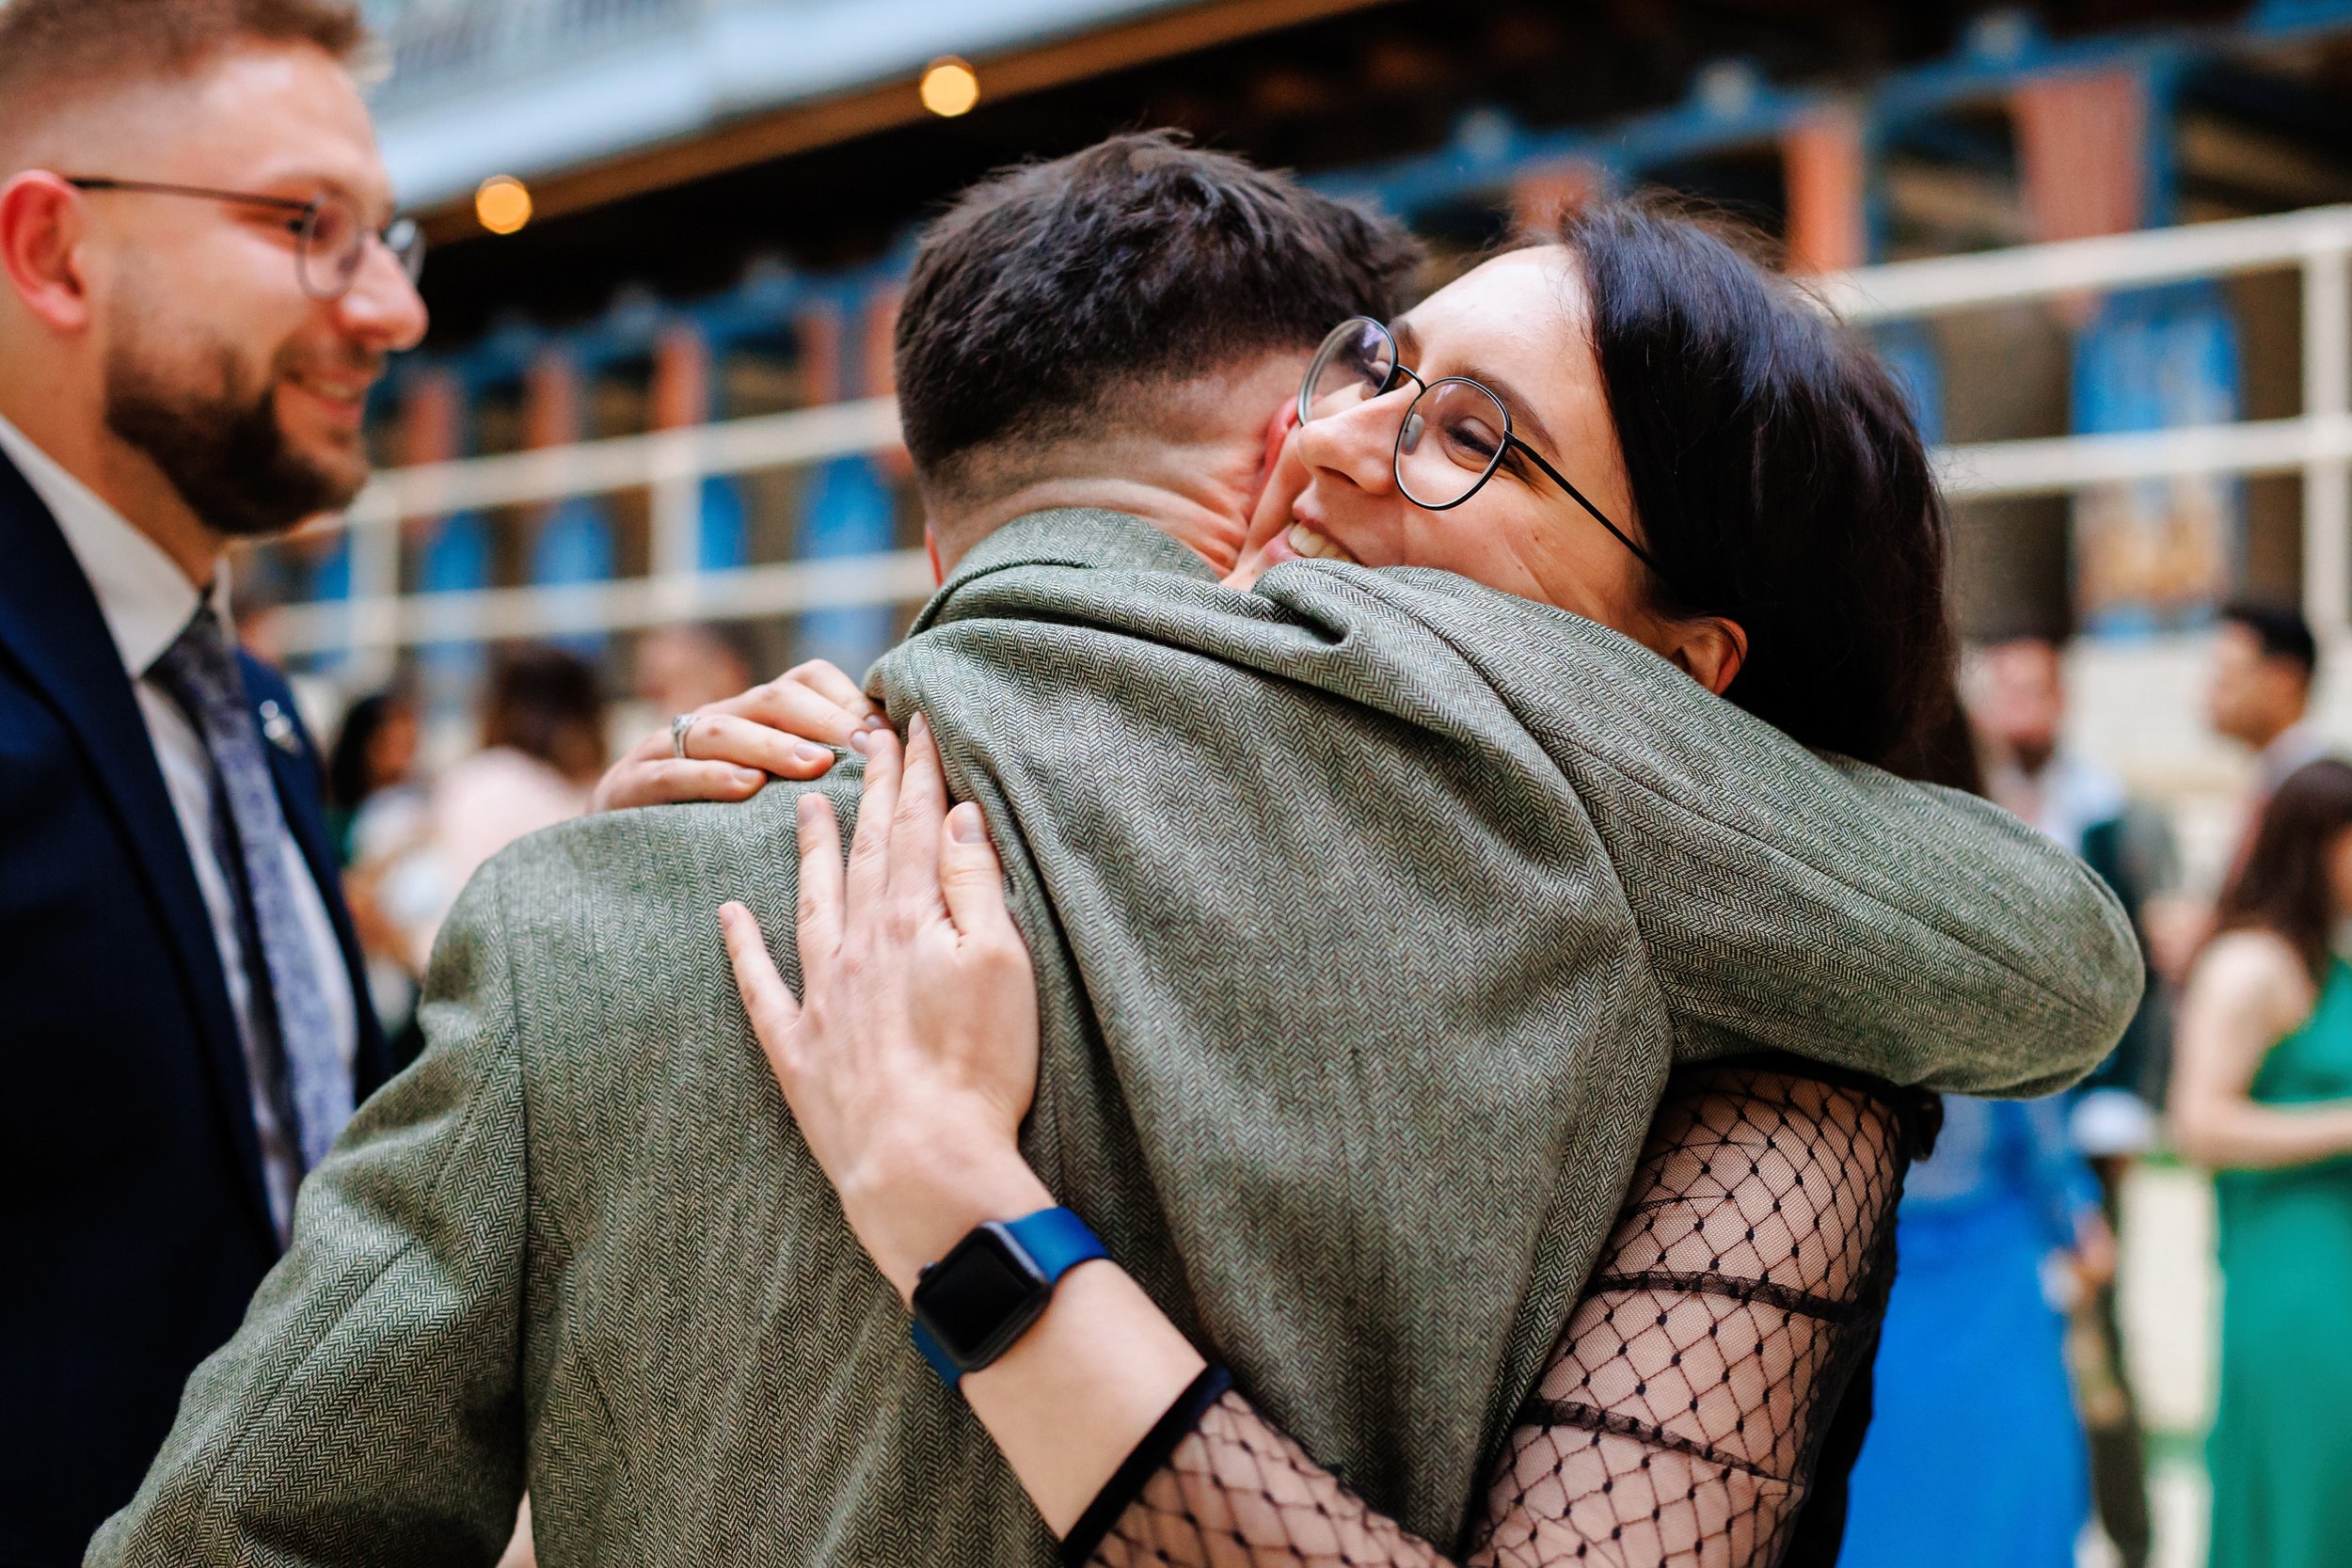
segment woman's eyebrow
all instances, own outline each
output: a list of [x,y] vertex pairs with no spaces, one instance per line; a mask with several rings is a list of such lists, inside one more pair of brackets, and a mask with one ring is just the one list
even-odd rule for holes
[[1530,436],[1549,452],[1556,452],[1557,448],[1540,418],[1527,400],[1513,389],[1508,382],[1483,371],[1473,369],[1466,373],[1467,377],[1488,388],[1502,403],[1514,424],[1524,437]]

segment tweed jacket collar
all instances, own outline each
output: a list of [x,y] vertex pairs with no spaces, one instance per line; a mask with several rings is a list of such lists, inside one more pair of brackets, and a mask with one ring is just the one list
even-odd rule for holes
[[1109,510],[1088,508],[1057,508],[1024,515],[988,534],[964,555],[912,625],[910,636],[930,628],[947,601],[967,585],[992,574],[1021,566],[1048,565],[1169,573],[1211,582],[1218,576],[1197,553],[1139,516]]

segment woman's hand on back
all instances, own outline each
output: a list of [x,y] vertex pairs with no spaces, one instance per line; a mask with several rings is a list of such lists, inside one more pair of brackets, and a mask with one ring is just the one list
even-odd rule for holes
[[1034,969],[1006,904],[1001,868],[976,804],[949,806],[936,744],[918,715],[904,752],[887,728],[871,735],[858,822],[845,869],[831,801],[812,792],[799,801],[801,863],[798,932],[803,988],[797,1001],[769,956],[754,916],[735,902],[720,911],[731,959],[756,1036],[808,1145],[838,1193],[853,1232],[901,1296],[911,1295],[919,1268],[940,1257],[976,1225],[1050,1207],[1053,1199],[1018,1153],[1018,1130],[1035,1094],[1040,1052]]
[[739,801],[755,794],[771,776],[799,781],[819,777],[835,764],[835,749],[854,747],[862,736],[889,728],[886,718],[845,673],[824,660],[812,660],[730,699],[694,709],[684,731],[684,756],[668,722],[643,739],[607,771],[592,795],[592,811],[701,800]]

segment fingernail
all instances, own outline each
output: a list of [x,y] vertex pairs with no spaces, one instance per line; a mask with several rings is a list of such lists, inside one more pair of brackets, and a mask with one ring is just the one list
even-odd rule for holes
[[812,742],[803,741],[795,745],[794,753],[797,760],[805,765],[830,767],[834,759],[834,754],[831,749]]
[[760,770],[747,768],[739,768],[734,770],[736,781],[740,784],[747,786],[755,785],[761,782],[765,775]]
[[949,814],[948,826],[950,835],[955,841],[965,844],[977,844],[985,841],[985,827],[982,814],[977,806],[970,802],[957,804]]
[[796,814],[799,821],[803,826],[813,822],[818,809],[818,796],[813,792],[801,795],[796,802]]
[[918,738],[928,738],[930,735],[930,728],[924,716],[919,712],[914,716],[909,728],[909,743],[913,745]]
[[869,708],[860,722],[859,728],[868,731],[878,731],[888,727],[888,721],[879,710]]
[[869,752],[872,732],[862,731],[851,735],[849,743],[850,747],[861,754],[866,754]]

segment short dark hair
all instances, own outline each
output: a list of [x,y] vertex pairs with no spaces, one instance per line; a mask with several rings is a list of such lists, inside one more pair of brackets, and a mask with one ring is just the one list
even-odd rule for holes
[[2328,849],[2339,835],[2352,828],[2352,768],[2338,759],[2321,759],[2303,766],[2281,782],[2264,806],[2242,862],[2217,901],[2216,925],[2218,930],[2254,928],[2271,931],[2293,946],[2316,978],[2324,978],[2335,920]]
[[1760,262],[1753,238],[1658,198],[1599,201],[1565,214],[1556,235],[1578,264],[1588,301],[1589,329],[1648,550],[1658,563],[1652,593],[1661,613],[1724,616],[1747,631],[1747,657],[1724,696],[1806,745],[1899,768],[1948,728],[1956,700],[1956,642],[1946,600],[1947,522],[1924,446],[1903,392],[1868,345],[1796,286]]
[[1355,313],[1386,319],[1402,308],[1423,254],[1402,225],[1312,192],[1291,179],[1163,131],[1120,135],[1070,156],[1002,171],[965,192],[922,238],[896,327],[896,376],[904,437],[927,493],[976,499],[1053,443],[1072,418],[1142,425],[1151,410],[1132,390],[1190,378],[1280,349],[1311,350],[1334,325]]
[[0,128],[10,115],[45,110],[92,87],[187,75],[221,50],[238,42],[309,43],[349,64],[369,40],[357,6],[348,0],[8,0],[0,8]]
[[2219,611],[2222,624],[2240,626],[2255,638],[2264,657],[2286,659],[2299,666],[2307,681],[2315,675],[2318,657],[2316,640],[2306,619],[2296,609],[2278,604],[2251,599],[2232,601]]

